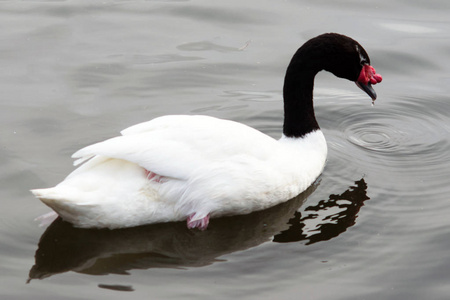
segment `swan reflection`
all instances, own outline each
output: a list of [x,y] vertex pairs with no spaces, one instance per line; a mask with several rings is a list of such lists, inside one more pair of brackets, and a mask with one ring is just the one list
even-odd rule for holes
[[[306,240],[308,244],[330,239],[340,234],[355,223],[356,215],[365,200],[369,199],[366,194],[367,185],[362,178],[356,184],[340,195],[331,195],[329,200],[321,201],[315,206],[311,206],[301,210],[309,213],[303,218],[298,210],[310,194],[316,189],[317,185],[313,185],[302,194],[287,202],[263,211],[241,216],[213,219],[206,231],[189,230],[184,222],[157,224],[132,228],[114,230],[102,229],[78,229],[59,218],[54,221],[42,235],[35,256],[35,264],[29,272],[29,279],[42,279],[55,274],[71,271],[94,275],[119,274],[128,274],[127,270],[155,268],[181,268],[206,266],[221,260],[220,257],[226,254],[251,248],[271,240],[275,242],[292,242]],[[309,221],[315,221],[315,226],[310,227]]]
[[301,212],[296,211],[293,216],[288,222],[290,225],[289,229],[282,231],[274,237],[273,241],[281,243],[300,241],[304,240],[308,241],[307,245],[322,241],[329,240],[339,235],[355,224],[357,215],[366,200],[371,199],[366,195],[367,185],[363,179],[354,182],[356,185],[351,187],[343,193],[339,195],[331,194],[328,200],[321,200],[317,205],[309,206],[304,209],[304,218]]

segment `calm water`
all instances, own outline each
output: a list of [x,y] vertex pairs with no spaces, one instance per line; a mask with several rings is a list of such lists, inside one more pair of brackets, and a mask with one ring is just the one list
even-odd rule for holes
[[[383,1],[364,4],[359,1],[283,1],[227,1],[217,5],[207,1],[98,1],[0,2],[0,179],[0,299],[6,299],[135,299],[337,299],[450,299],[450,158],[450,19],[450,5],[447,0]],[[188,231],[183,223],[163,224],[116,231],[75,229],[58,220],[47,228],[39,227],[33,218],[50,211],[29,193],[28,189],[55,185],[73,169],[70,155],[83,146],[116,135],[122,128],[165,114],[205,114],[240,121],[275,137],[280,135],[282,116],[281,90],[285,68],[296,49],[309,38],[328,31],[344,33],[358,40],[367,50],[375,67],[385,80],[376,89],[379,97],[375,104],[352,83],[321,73],[316,79],[316,115],[329,143],[329,161],[319,182],[297,198],[269,210],[245,216],[214,220],[206,232]]]

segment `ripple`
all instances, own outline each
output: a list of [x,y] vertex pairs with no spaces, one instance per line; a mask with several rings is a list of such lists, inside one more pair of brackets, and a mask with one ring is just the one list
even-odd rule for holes
[[404,142],[408,137],[408,133],[402,130],[395,128],[386,127],[382,124],[376,123],[369,123],[364,126],[369,126],[368,129],[359,125],[361,124],[356,124],[346,129],[345,133],[348,141],[355,145],[362,147],[364,149],[381,152],[393,152],[399,150]]
[[441,197],[447,189],[450,164],[448,157],[450,150],[450,138],[449,131],[450,117],[446,114],[448,105],[446,99],[422,99],[409,97],[397,99],[392,103],[381,103],[370,109],[364,108],[359,105],[352,106],[344,111],[326,112],[325,118],[329,118],[324,123],[330,128],[326,135],[330,148],[330,156],[328,169],[337,178],[344,174],[357,172],[368,175],[380,184],[390,197],[416,196],[427,190],[427,197]]
[[338,129],[342,129],[347,141],[356,146],[366,151],[381,155],[386,158],[394,159],[398,161],[416,161],[419,157],[422,161],[435,162],[442,159],[442,155],[447,153],[450,148],[448,130],[443,124],[448,124],[449,120],[448,116],[443,115],[443,112],[439,106],[428,105],[431,103],[423,101],[419,102],[410,100],[407,105],[400,103],[393,104],[375,111],[360,112],[342,117],[342,121],[339,125]]

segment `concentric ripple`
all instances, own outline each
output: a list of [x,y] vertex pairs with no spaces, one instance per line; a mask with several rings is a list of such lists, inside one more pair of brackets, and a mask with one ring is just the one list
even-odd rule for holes
[[333,117],[333,124],[338,123],[334,120],[341,120],[337,127],[331,129],[326,134],[331,149],[330,154],[335,156],[340,168],[350,165],[349,160],[356,162],[363,170],[378,174],[395,173],[398,178],[414,178],[429,182],[430,185],[443,186],[447,178],[450,162],[447,155],[450,151],[450,117],[446,114],[445,99],[398,99],[393,103],[381,103],[372,108],[362,108],[358,104],[345,111],[326,112]]
[[376,111],[370,110],[344,119],[345,121],[341,123],[348,141],[355,145],[367,150],[386,154],[392,154],[396,156],[415,155],[422,155],[432,150],[437,153],[442,153],[442,147],[448,147],[449,138],[447,124],[444,120],[449,117],[442,115],[443,111],[439,111],[433,106],[425,107],[425,101],[419,102],[397,103],[386,108],[382,108]]
[[400,128],[390,127],[386,127],[384,122],[376,123],[371,122],[371,123],[364,124],[358,123],[348,127],[345,131],[346,138],[353,144],[365,149],[380,152],[393,152],[401,150],[401,146],[410,139],[409,133]]

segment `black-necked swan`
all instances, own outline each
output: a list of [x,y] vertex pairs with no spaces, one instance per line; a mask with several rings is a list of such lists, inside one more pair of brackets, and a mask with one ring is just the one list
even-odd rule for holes
[[53,188],[31,190],[35,195],[64,219],[78,227],[89,228],[122,228],[154,223],[187,220],[188,228],[207,229],[210,217],[244,214],[270,207],[290,199],[307,189],[323,171],[327,154],[327,145],[315,117],[313,105],[313,87],[315,75],[323,69],[339,77],[353,81],[373,99],[377,97],[371,85],[381,82],[381,77],[370,64],[369,56],[360,44],[347,36],[328,32],[311,39],[298,49],[287,68],[283,89],[284,105],[284,124],[281,138],[276,140],[246,125],[232,121],[197,115],[175,115],[163,116],[122,130],[121,135],[86,147],[74,153],[75,165],[84,163]]

